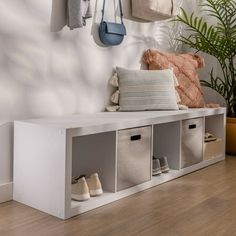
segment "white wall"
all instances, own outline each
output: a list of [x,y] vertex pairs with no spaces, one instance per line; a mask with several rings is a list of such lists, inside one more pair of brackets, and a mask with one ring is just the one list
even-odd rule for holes
[[[95,112],[103,110],[109,99],[110,89],[107,82],[111,75],[114,66],[118,65],[133,68],[140,68],[140,61],[143,51],[151,47],[159,48],[164,51],[176,50],[176,45],[173,39],[181,30],[174,25],[166,22],[148,23],[132,22],[129,10],[129,0],[123,0],[124,9],[128,34],[123,44],[117,47],[109,48],[100,46],[97,33],[101,7],[102,0],[91,0],[95,18],[88,20],[86,28],[70,31],[66,26],[61,32],[55,33],[50,32],[50,27],[54,30],[66,21],[60,15],[65,13],[60,7],[66,0],[53,0],[54,4],[51,27],[50,23],[52,0],[36,0],[0,0],[0,121],[5,120],[12,121],[16,119],[49,116],[57,116],[85,112]],[[11,190],[12,172],[12,129],[9,124],[4,123],[0,130],[0,202],[8,198]],[[113,15],[114,1],[106,1],[111,4],[107,7],[110,19]]]
[[[95,43],[94,39],[97,40],[97,26],[100,20],[100,6],[103,0],[97,1],[97,13],[94,12],[94,25],[92,19],[88,20],[86,28],[70,31],[67,27],[58,33],[49,33],[50,25],[49,25],[52,1],[48,0],[35,1],[33,0],[11,0],[5,1],[1,0],[0,5],[0,47],[2,51],[0,55],[0,109],[2,119],[18,119],[32,117],[51,116],[69,114],[81,112],[94,112],[103,110],[108,100],[108,94],[107,81],[111,74],[113,67],[117,65],[138,68],[140,67],[140,59],[143,51],[150,47],[158,47],[164,50],[170,50],[168,42],[169,38],[168,35],[173,33],[171,24],[149,23],[139,23],[128,20],[125,21],[127,27],[128,35],[121,46],[111,48],[101,47]],[[124,0],[124,10],[130,1]],[[108,12],[112,12],[113,6],[107,6]],[[96,0],[92,0],[94,11],[95,7]]]

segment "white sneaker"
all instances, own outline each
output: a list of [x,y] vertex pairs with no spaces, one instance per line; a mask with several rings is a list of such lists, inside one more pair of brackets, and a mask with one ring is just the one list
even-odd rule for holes
[[152,165],[152,174],[153,176],[160,175],[162,173],[161,168],[160,162],[159,159],[153,156]]
[[160,162],[161,170],[164,174],[165,173],[169,171],[170,169],[168,163],[167,157],[165,156],[158,158]]
[[90,196],[98,196],[102,194],[103,194],[102,186],[97,173],[95,173],[91,175],[87,180]]
[[71,197],[73,200],[80,201],[84,201],[89,199],[90,197],[89,190],[85,177],[83,177],[77,180],[79,181],[76,183],[72,183],[72,187],[71,185],[72,191],[71,191],[72,193]]

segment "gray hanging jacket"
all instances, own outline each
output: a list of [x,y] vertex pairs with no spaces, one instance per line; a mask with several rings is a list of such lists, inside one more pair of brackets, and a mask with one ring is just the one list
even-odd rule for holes
[[92,13],[91,9],[90,0],[68,0],[67,3],[67,12],[68,18],[67,23],[68,27],[72,30],[76,28],[80,28],[86,25],[86,19],[92,17]]

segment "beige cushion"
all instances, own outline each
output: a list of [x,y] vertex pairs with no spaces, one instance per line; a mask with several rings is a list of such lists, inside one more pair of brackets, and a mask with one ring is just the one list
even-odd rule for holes
[[173,71],[170,69],[159,71],[137,70],[131,70],[117,67],[117,71],[119,79],[119,85],[120,97],[119,99],[120,111],[131,111],[154,110],[178,110],[178,107],[176,99],[174,80]]

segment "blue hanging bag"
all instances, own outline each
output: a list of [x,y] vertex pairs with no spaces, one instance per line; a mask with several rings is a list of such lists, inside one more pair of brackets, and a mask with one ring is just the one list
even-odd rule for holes
[[121,44],[126,34],[126,30],[125,26],[123,22],[123,14],[121,0],[119,0],[120,15],[121,19],[121,23],[115,23],[104,21],[105,8],[106,0],[104,0],[103,3],[102,15],[102,19],[99,28],[99,36],[101,41],[104,45],[111,46],[115,46]]

